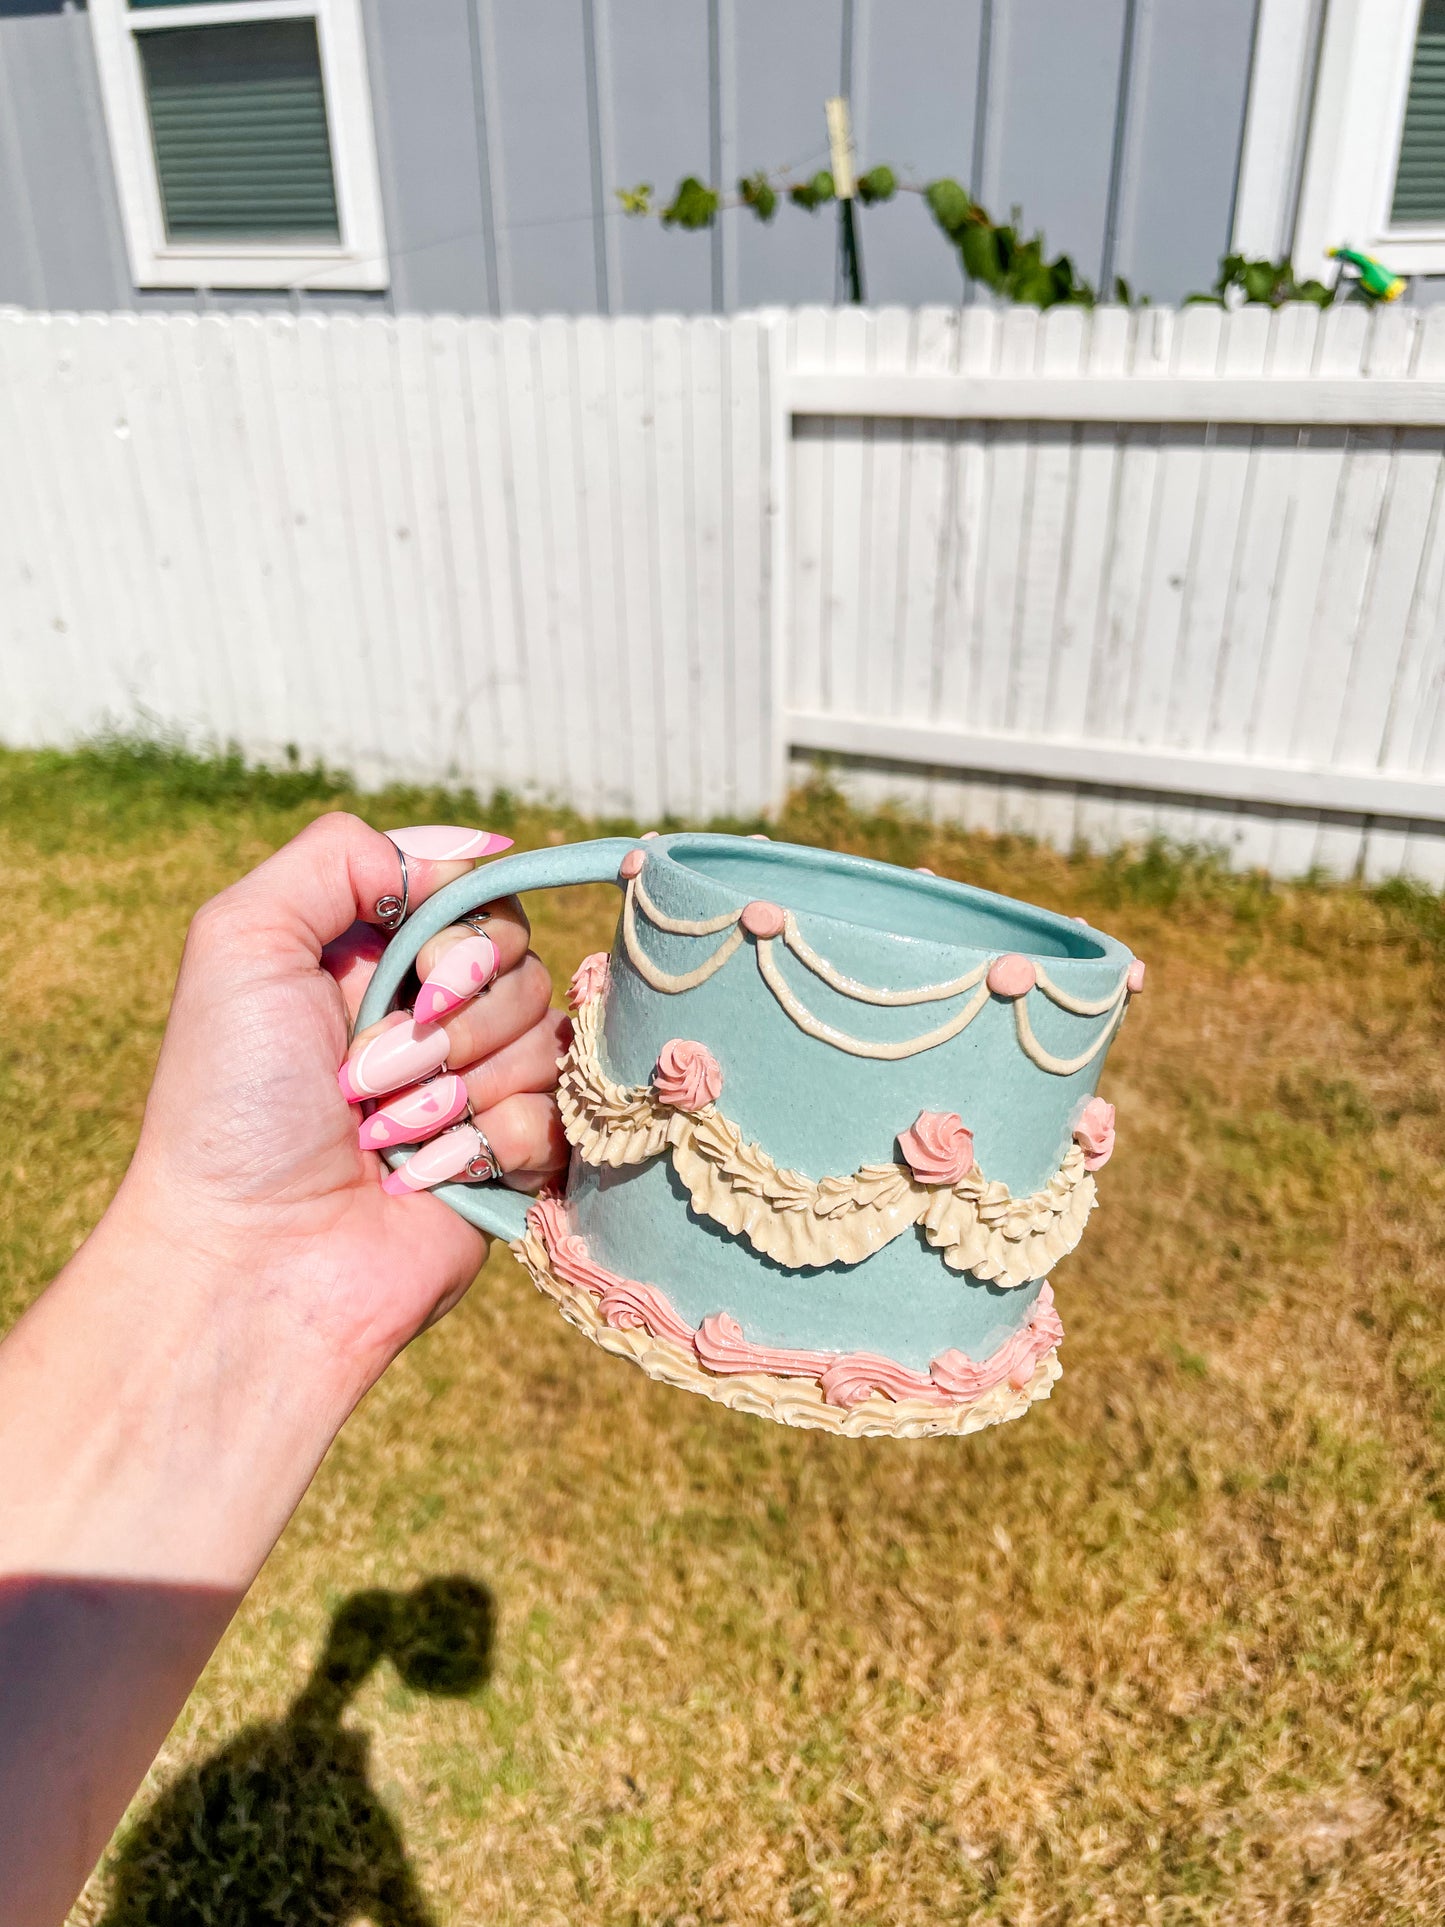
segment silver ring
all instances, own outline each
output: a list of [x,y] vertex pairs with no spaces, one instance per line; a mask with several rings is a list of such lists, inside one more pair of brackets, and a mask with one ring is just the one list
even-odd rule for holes
[[409,876],[405,852],[398,845],[394,845],[400,862],[402,887],[400,895],[386,894],[377,899],[374,908],[374,914],[383,928],[393,932],[405,921],[409,904]]
[[460,922],[468,926],[478,935],[485,935],[490,934],[482,927],[491,921],[491,913],[484,910],[475,910],[461,917]]
[[495,1182],[503,1176],[500,1161],[485,1135],[473,1120],[471,1126],[475,1132],[481,1147],[480,1153],[465,1166],[465,1177],[476,1181]]

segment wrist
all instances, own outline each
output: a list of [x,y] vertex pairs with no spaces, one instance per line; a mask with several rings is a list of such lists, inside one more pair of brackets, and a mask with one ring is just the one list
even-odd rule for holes
[[12,1334],[0,1359],[0,1474],[12,1456],[6,1444],[25,1447],[24,1481],[0,1479],[11,1500],[0,1523],[0,1569],[137,1577],[245,1589],[303,1493],[324,1453],[366,1385],[366,1377],[288,1315],[280,1294],[250,1271],[244,1243],[221,1232],[207,1242],[174,1213],[157,1214],[143,1186],[126,1185],[77,1256]]

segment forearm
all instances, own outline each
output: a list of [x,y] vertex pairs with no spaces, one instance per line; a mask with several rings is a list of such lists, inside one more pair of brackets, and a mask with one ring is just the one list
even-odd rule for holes
[[90,1241],[0,1347],[0,1868],[0,1927],[54,1927],[84,1880],[212,1649],[364,1384],[284,1315],[270,1311],[268,1292],[206,1251],[160,1234],[153,1216],[124,1193]]

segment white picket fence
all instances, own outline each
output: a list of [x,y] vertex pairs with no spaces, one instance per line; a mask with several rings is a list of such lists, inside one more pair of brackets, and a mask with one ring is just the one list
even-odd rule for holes
[[1101,844],[1163,831],[1287,873],[1309,868],[1445,876],[1445,312],[994,311],[913,311],[804,310],[711,320],[0,315],[0,734],[13,743],[57,742],[140,715],[274,756],[288,745],[359,772],[501,784],[601,812],[698,817],[768,807],[796,768],[827,752],[853,785],[971,823]]

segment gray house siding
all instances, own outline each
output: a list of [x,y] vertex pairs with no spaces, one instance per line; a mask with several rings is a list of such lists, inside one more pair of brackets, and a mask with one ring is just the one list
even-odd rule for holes
[[[727,214],[716,233],[686,234],[621,216],[613,190],[646,178],[665,189],[687,170],[731,181],[745,168],[826,165],[821,103],[839,89],[852,95],[861,160],[887,160],[915,182],[946,172],[970,184],[996,213],[1015,206],[1088,275],[1117,272],[1159,302],[1208,285],[1228,244],[1258,0],[772,0],[363,0],[392,280],[386,295],[306,293],[298,305],[429,311],[689,312],[825,299],[835,292],[835,220],[786,208],[764,229],[745,213]],[[281,295],[138,293],[129,275],[87,16],[68,0],[0,0],[0,302],[45,309],[276,305]],[[870,302],[956,301],[962,277],[917,195],[861,216]]]

